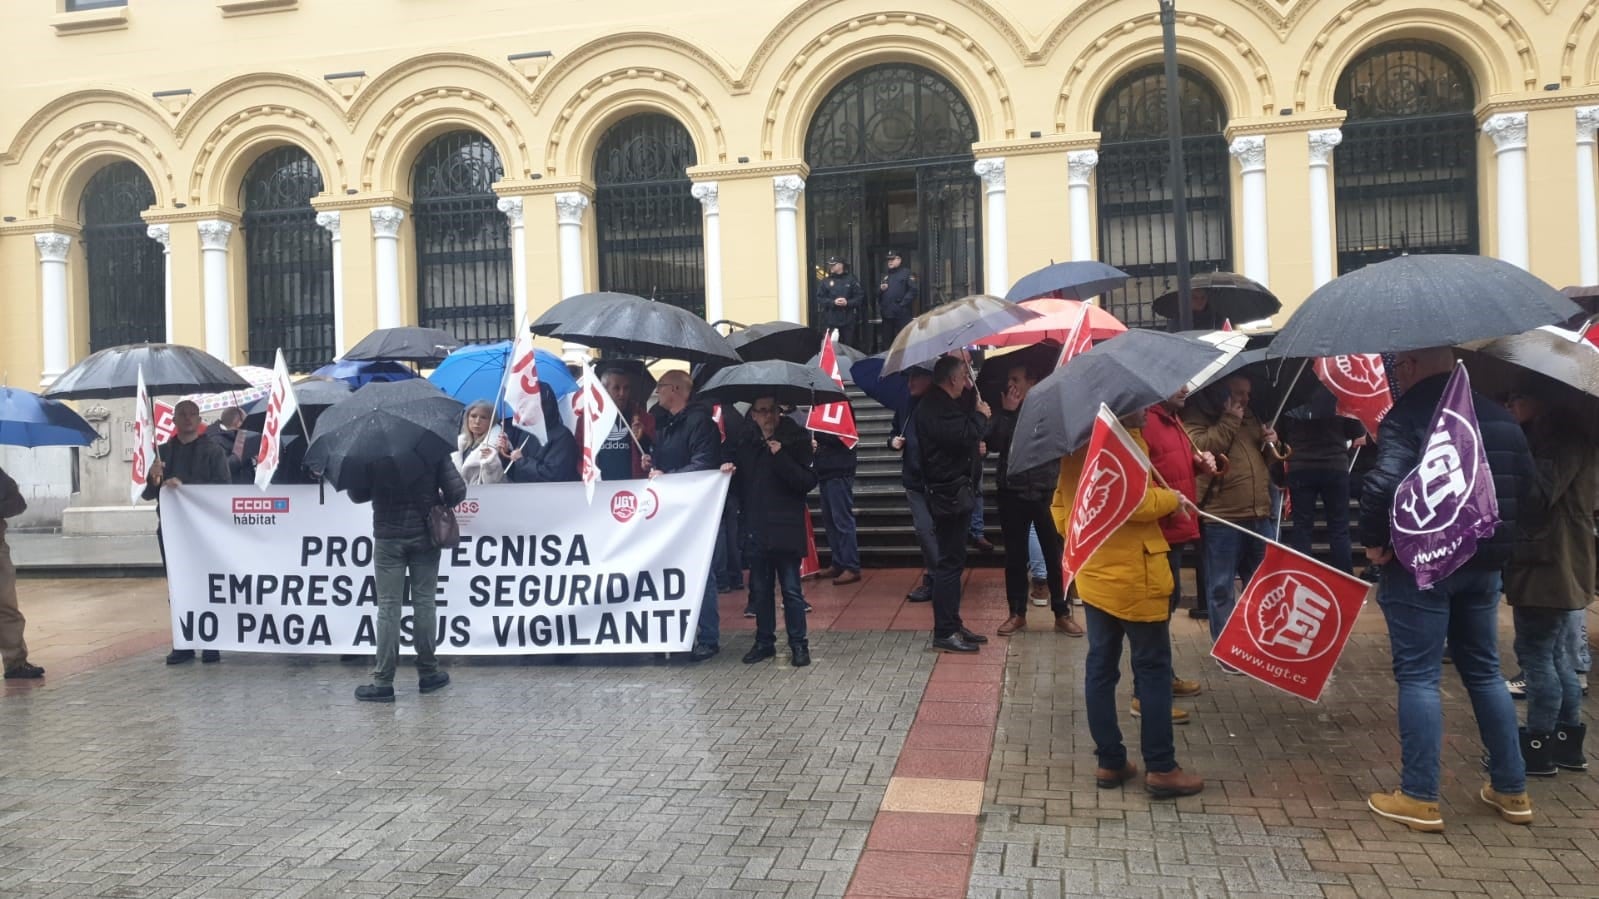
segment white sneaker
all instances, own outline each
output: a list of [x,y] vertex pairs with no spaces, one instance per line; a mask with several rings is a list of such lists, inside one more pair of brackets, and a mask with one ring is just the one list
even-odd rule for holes
[[1589,683],[1587,674],[1579,674],[1578,677],[1582,693],[1582,695],[1587,696],[1589,692]]
[[1216,662],[1223,673],[1232,676],[1240,676],[1244,673],[1239,669],[1219,660]]
[[1043,608],[1049,606],[1050,602],[1048,598],[1034,598],[1030,601],[1032,606]]
[[1510,694],[1513,698],[1522,699],[1526,697],[1526,680],[1524,675],[1519,675],[1513,679],[1508,679],[1504,682]]

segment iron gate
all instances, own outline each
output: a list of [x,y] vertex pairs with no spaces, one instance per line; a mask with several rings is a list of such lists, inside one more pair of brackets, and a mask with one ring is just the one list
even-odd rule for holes
[[1417,40],[1381,44],[1356,59],[1343,73],[1335,91],[1335,104],[1348,113],[1334,157],[1338,266],[1339,274],[1406,253],[1477,253],[1479,249],[1474,92],[1465,66],[1441,47]]
[[292,371],[308,371],[330,362],[334,354],[333,276],[331,235],[318,224],[310,200],[322,192],[323,180],[318,167],[305,151],[291,145],[269,151],[252,164],[244,179],[242,224],[247,262],[247,358],[250,364],[272,366],[276,350],[281,347]]
[[421,150],[413,170],[413,223],[417,248],[418,319],[423,326],[439,328],[468,343],[513,339],[516,325],[510,227],[505,215],[498,210],[493,184],[503,178],[503,164],[492,142],[475,131],[456,131],[438,137]]
[[[1176,286],[1177,267],[1174,252],[1165,77],[1160,65],[1132,72],[1108,92],[1095,119],[1102,140],[1097,175],[1100,259],[1131,275],[1124,289],[1107,297],[1107,308],[1130,327],[1167,328],[1170,322],[1152,312],[1153,299]],[[1230,158],[1223,132],[1227,113],[1217,92],[1201,75],[1179,68],[1183,158],[1189,222],[1190,272],[1229,271],[1232,265],[1232,232],[1230,216]]]
[[705,311],[703,218],[700,202],[692,196],[692,183],[685,170],[697,162],[695,147],[685,127],[669,116],[650,113],[628,117],[607,130],[595,154],[595,202],[600,290],[634,294],[672,304],[704,317]]
[[141,168],[131,161],[121,161],[105,166],[88,181],[82,200],[83,244],[86,252],[89,305],[89,351],[126,344],[165,341],[165,260],[161,245],[149,237],[141,213],[155,204],[154,188]]

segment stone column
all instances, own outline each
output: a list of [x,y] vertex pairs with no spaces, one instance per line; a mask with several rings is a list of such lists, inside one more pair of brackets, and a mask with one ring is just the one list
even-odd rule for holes
[[1309,202],[1312,279],[1313,287],[1319,287],[1336,277],[1335,254],[1336,243],[1332,230],[1329,167],[1335,148],[1341,143],[1341,131],[1337,128],[1308,131],[1309,151]]
[[229,284],[228,245],[234,225],[225,220],[201,220],[197,225],[202,247],[205,351],[230,365],[235,363],[232,350],[231,305]]
[[331,239],[332,274],[333,279],[334,349],[335,358],[341,356],[347,347],[345,335],[344,280],[341,231],[342,218],[340,211],[323,211],[317,213],[316,223],[330,233]]
[[1093,205],[1091,191],[1091,178],[1100,158],[1096,150],[1081,150],[1068,153],[1068,190],[1071,240],[1071,257],[1073,261],[1085,261],[1094,259],[1091,222]]
[[377,306],[377,325],[379,329],[397,327],[402,324],[399,247],[399,233],[405,217],[404,209],[394,206],[378,206],[370,209],[374,238],[374,259],[375,263],[374,284]]
[[1230,153],[1239,160],[1241,173],[1243,262],[1241,274],[1263,285],[1269,285],[1269,250],[1267,210],[1265,155],[1266,143],[1263,135],[1236,137],[1229,146]]
[[719,209],[719,185],[717,181],[695,183],[692,188],[692,196],[700,202],[703,211],[704,273],[706,297],[705,319],[712,323],[722,320],[725,316],[724,308],[722,260]]
[[170,225],[164,224],[152,224],[147,226],[147,236],[161,244],[163,251],[164,283],[164,342],[172,343],[175,335],[173,304],[173,278],[171,258],[171,240]]
[[[560,268],[560,290],[562,299],[583,293],[585,289],[585,268],[583,258],[583,219],[591,201],[585,194],[578,192],[563,192],[555,195],[557,216]],[[567,361],[585,361],[588,357],[587,346],[566,341],[563,345],[563,355]]]
[[975,161],[974,171],[983,181],[986,196],[985,271],[986,290],[991,295],[1003,297],[1009,289],[1008,266],[1008,236],[1006,208],[1005,158],[986,158]]
[[1582,285],[1599,284],[1599,207],[1599,197],[1596,193],[1596,167],[1599,163],[1599,158],[1596,154],[1596,134],[1599,130],[1599,106],[1576,108],[1577,138],[1577,192],[1579,260],[1580,280]]
[[801,278],[799,256],[799,235],[797,219],[797,203],[806,183],[798,175],[791,174],[773,177],[775,203],[778,318],[784,321],[802,323]]
[[70,307],[68,294],[67,257],[73,238],[65,233],[48,232],[33,235],[39,255],[42,315],[43,367],[40,387],[47,387],[70,366],[71,352],[69,332]]
[[1493,115],[1484,124],[1482,130],[1494,142],[1496,161],[1496,221],[1498,258],[1526,269],[1529,264],[1527,175],[1527,113],[1513,112]]
[[524,202],[521,196],[499,198],[497,208],[509,221],[512,256],[513,298],[514,309],[513,314],[517,331],[513,336],[513,340],[520,335],[526,321],[528,310],[527,271],[527,256],[525,235]]

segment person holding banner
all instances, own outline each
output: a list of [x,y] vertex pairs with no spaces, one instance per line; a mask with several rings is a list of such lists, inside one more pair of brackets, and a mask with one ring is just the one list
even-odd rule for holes
[[[1443,403],[1456,364],[1450,347],[1398,352],[1391,371],[1402,393],[1379,427],[1377,459],[1363,486],[1359,527],[1367,559],[1381,570],[1377,599],[1388,625],[1397,695],[1403,761],[1399,789],[1370,795],[1367,805],[1380,816],[1423,832],[1441,832],[1445,826],[1439,808],[1443,724],[1440,688],[1442,661],[1447,640],[1455,667],[1471,699],[1481,738],[1489,755],[1490,781],[1478,794],[1509,823],[1531,824],[1533,809],[1525,791],[1525,768],[1519,744],[1517,714],[1501,674],[1498,652],[1498,609],[1503,567],[1510,561],[1521,499],[1536,477],[1525,437],[1510,413],[1486,397],[1464,389],[1452,407]],[[1449,571],[1425,588],[1418,584],[1415,557],[1396,554],[1396,544],[1420,534],[1434,536],[1456,547],[1429,561]],[[1454,517],[1468,504],[1497,504],[1498,529],[1484,539],[1471,535]],[[1421,494],[1396,502],[1400,489],[1416,483]],[[1401,532],[1393,524],[1403,514],[1408,526]]]
[[[216,442],[202,439],[200,411],[193,401],[183,400],[174,407],[174,433],[171,439],[157,448],[156,461],[150,467],[141,497],[146,500],[156,500],[158,521],[157,535],[164,568],[166,563],[164,539],[160,525],[160,497],[165,491],[179,489],[186,484],[230,484],[232,480],[226,454]],[[192,662],[196,656],[192,649],[173,649],[166,657],[166,665],[176,665]],[[220,651],[204,649],[201,662],[212,663],[220,660]]]
[[506,481],[506,472],[501,449],[489,441],[494,423],[494,402],[479,400],[468,405],[464,411],[461,432],[458,438],[458,450],[452,457],[465,484],[496,484]]
[[[611,432],[604,440],[595,458],[603,481],[641,479],[647,476],[642,457],[654,443],[654,418],[647,414],[640,403],[633,402],[635,374],[621,362],[613,362],[608,365],[604,362],[596,364],[596,371],[606,391],[616,405],[618,412],[617,421]],[[581,432],[582,423],[577,425]]]
[[800,564],[807,552],[806,497],[817,484],[809,436],[795,421],[781,414],[774,397],[759,397],[751,404],[748,415],[754,426],[743,433],[736,450],[734,486],[743,496],[750,602],[756,613],[755,645],[741,660],[748,665],[775,657],[775,586],[782,591],[784,620],[794,668],[810,665],[805,602],[801,586]]
[[500,452],[510,461],[507,472],[509,480],[516,483],[540,483],[571,482],[579,479],[579,462],[580,452],[572,432],[564,424],[559,413],[558,401],[549,385],[539,385],[546,439],[541,441],[536,435],[511,424],[506,424],[501,440]]
[[941,652],[975,653],[987,639],[965,627],[960,617],[961,585],[967,553],[967,536],[978,495],[973,475],[980,458],[979,448],[991,410],[982,397],[976,397],[974,410],[969,412],[961,398],[972,387],[971,368],[963,358],[942,355],[934,365],[933,386],[917,406],[915,417],[921,471],[926,483],[925,497],[932,522],[938,556],[932,574],[934,625],[932,647]]

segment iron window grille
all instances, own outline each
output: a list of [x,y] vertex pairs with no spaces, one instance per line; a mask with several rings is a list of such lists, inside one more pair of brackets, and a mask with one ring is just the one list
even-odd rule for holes
[[141,213],[156,204],[152,183],[140,167],[129,160],[109,164],[94,174],[86,185],[82,202],[82,240],[86,253],[89,303],[89,347],[91,352],[118,345],[165,341],[165,260],[161,245],[149,237]]
[[595,207],[600,289],[642,296],[674,305],[704,317],[705,311],[703,219],[700,202],[692,196],[692,182],[685,171],[698,160],[691,136],[680,122],[666,115],[647,113],[624,118],[605,133],[594,155]]
[[416,237],[419,320],[423,326],[439,328],[468,343],[513,339],[516,325],[510,225],[499,209],[493,185],[503,178],[503,165],[497,150],[485,136],[473,131],[455,131],[434,139],[420,152],[413,170],[413,224]]
[[271,366],[280,346],[291,371],[308,371],[330,362],[334,354],[334,314],[331,234],[316,223],[316,213],[309,201],[323,191],[323,180],[318,166],[303,149],[285,145],[265,153],[251,165],[244,179],[242,224],[247,264],[247,358],[250,364]]

